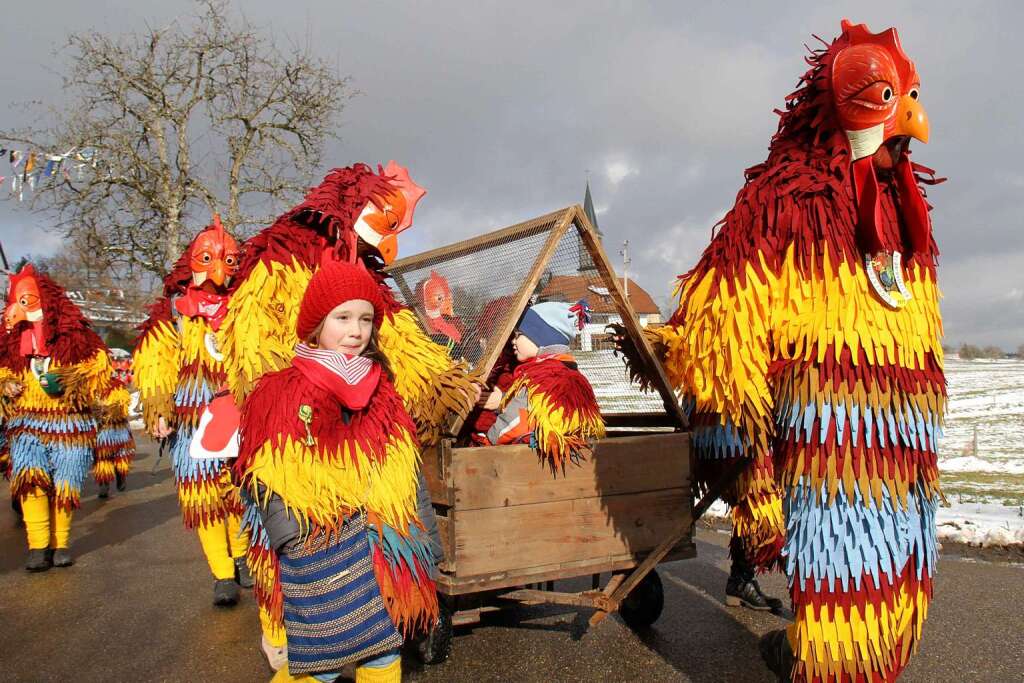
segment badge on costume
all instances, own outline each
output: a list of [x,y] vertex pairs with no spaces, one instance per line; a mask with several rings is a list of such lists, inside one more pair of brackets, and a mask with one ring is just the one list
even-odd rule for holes
[[214,398],[204,409],[197,428],[189,445],[190,458],[199,460],[216,459],[232,459],[238,457],[240,414],[230,393]]
[[903,308],[913,297],[904,283],[902,268],[902,256],[900,252],[880,252],[876,254],[865,256],[865,270],[873,290],[886,304],[895,309]]
[[204,342],[206,350],[213,359],[219,362],[223,362],[224,358],[223,354],[219,350],[215,332],[207,332],[204,337]]

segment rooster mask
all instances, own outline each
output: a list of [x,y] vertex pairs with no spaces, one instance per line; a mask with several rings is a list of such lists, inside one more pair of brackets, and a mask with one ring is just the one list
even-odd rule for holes
[[198,235],[193,242],[190,252],[190,265],[192,272],[192,282],[195,287],[211,287],[216,290],[224,290],[229,286],[231,279],[238,271],[240,264],[240,252],[236,240],[224,230],[218,215],[214,215],[213,224]]
[[902,50],[895,28],[873,35],[866,25],[842,21],[842,34],[829,49],[833,55],[830,73],[832,98],[837,120],[849,142],[857,207],[858,241],[869,260],[884,250],[879,228],[881,221],[877,171],[892,172],[897,187],[905,230],[905,247],[912,252],[919,253],[927,251],[931,235],[928,207],[915,179],[914,166],[909,160],[908,147],[911,137],[927,144],[929,137],[928,117],[920,100],[921,86],[915,65]]

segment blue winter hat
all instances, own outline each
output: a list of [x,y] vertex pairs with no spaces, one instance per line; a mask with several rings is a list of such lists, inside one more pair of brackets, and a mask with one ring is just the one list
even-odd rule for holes
[[568,345],[590,318],[590,310],[585,301],[581,301],[574,304],[559,302],[546,302],[537,304],[527,308],[518,326],[519,331],[539,347],[555,345]]

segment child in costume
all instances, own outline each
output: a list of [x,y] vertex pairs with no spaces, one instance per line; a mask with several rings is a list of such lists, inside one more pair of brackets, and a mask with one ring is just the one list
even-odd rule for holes
[[[422,330],[413,311],[399,304],[385,282],[383,268],[397,256],[399,233],[411,227],[414,210],[425,191],[409,178],[408,170],[393,162],[375,172],[363,163],[333,170],[299,204],[246,242],[242,266],[234,282],[226,316],[218,334],[231,390],[240,405],[262,375],[290,366],[297,341],[296,322],[303,293],[322,262],[335,260],[364,264],[379,287],[384,309],[378,336],[380,348],[389,359],[396,392],[416,426],[418,439],[423,447],[435,443],[451,412],[465,413],[478,395],[478,386],[463,364],[450,358],[447,348],[433,342]],[[246,519],[254,526],[249,558],[256,581],[256,595],[261,604],[271,608],[259,611],[264,634],[261,646],[272,668],[278,669],[287,661],[280,604],[268,598],[277,590],[276,563],[271,561],[258,516],[251,510]],[[430,530],[435,553],[440,554],[440,543],[428,495],[420,517]]]
[[604,425],[592,387],[579,370],[568,346],[589,318],[589,312],[585,301],[573,305],[561,302],[543,302],[527,308],[512,338],[512,345],[517,363],[507,388],[502,390],[502,376],[484,405],[485,409],[496,411],[494,422],[487,429],[484,440],[491,445],[532,442],[554,471],[563,470],[567,460],[574,460],[588,450],[590,441],[604,436]]
[[99,498],[108,498],[110,482],[116,482],[117,491],[124,491],[126,484],[126,478],[135,455],[135,444],[128,421],[128,416],[131,399],[130,394],[115,372],[108,391],[96,411],[98,427],[95,452],[95,461],[91,472],[99,488]]
[[68,548],[73,511],[79,506],[82,484],[93,463],[97,424],[92,409],[110,391],[112,372],[105,345],[61,287],[28,264],[10,279],[7,308],[4,313],[5,330],[0,337],[0,405],[10,457],[11,494],[22,506],[29,550],[26,570],[43,572],[52,566],[67,567],[74,563]]
[[202,448],[211,441],[200,434],[208,408],[227,380],[215,335],[227,311],[228,287],[241,262],[237,242],[224,229],[215,215],[213,223],[198,234],[164,280],[163,296],[152,306],[136,346],[133,363],[135,383],[139,389],[144,421],[153,436],[170,439],[171,460],[185,527],[196,530],[214,579],[214,605],[232,606],[239,600],[239,585],[250,587],[253,583],[244,558],[249,540],[241,531],[242,503],[231,480],[229,462],[219,448]]
[[291,366],[263,377],[245,402],[241,422],[242,445],[235,469],[248,495],[256,501],[278,581],[260,598],[268,612],[283,610],[288,647],[288,664],[272,680],[335,680],[346,663],[362,662],[356,670],[356,683],[401,681],[400,635],[434,623],[438,610],[428,538],[416,515],[419,450],[415,427],[393,385],[388,358],[379,350],[378,333],[387,308],[377,281],[360,265],[330,260],[313,276],[301,303],[296,330],[300,339]]

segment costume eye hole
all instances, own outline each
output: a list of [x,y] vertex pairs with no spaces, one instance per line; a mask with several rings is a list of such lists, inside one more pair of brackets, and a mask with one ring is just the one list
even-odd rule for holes
[[205,252],[202,256],[202,262],[205,263],[209,263],[211,262],[211,258],[210,254],[206,253]]
[[917,100],[919,99],[919,88],[917,87],[913,87],[915,88],[911,88],[908,94],[912,99]]
[[22,296],[19,301],[22,306],[26,306],[27,307],[29,305],[29,301],[27,296]]
[[883,91],[881,96],[883,102],[887,103],[892,100],[893,94],[893,90],[889,87],[885,87]]
[[226,257],[225,262],[228,266],[232,266],[236,265],[236,258],[233,256],[230,256]]

